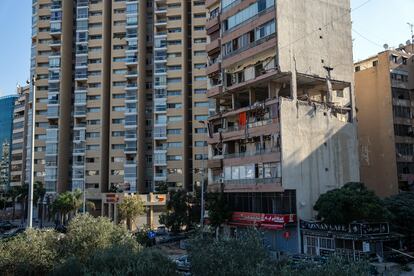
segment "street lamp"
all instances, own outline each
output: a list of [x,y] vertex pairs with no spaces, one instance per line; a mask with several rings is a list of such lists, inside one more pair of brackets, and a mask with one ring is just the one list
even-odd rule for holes
[[33,225],[33,198],[34,180],[35,176],[34,169],[34,162],[35,140],[35,127],[36,129],[35,123],[36,101],[36,79],[34,75],[33,74],[32,80],[26,82],[27,84],[32,86],[32,117],[31,150],[31,170],[30,168],[31,175],[29,184],[28,199],[28,204],[27,227],[32,229]]
[[[203,150],[202,161],[202,174],[201,193],[201,213],[200,224],[202,229],[204,226],[204,222],[205,204],[205,197],[204,193],[205,179],[205,171],[206,167],[205,162],[205,153]],[[207,123],[204,121],[199,121],[199,123],[204,125],[206,128],[207,130]],[[208,132],[204,132],[204,141],[207,141],[207,137],[206,133]],[[206,148],[204,145],[204,149]]]

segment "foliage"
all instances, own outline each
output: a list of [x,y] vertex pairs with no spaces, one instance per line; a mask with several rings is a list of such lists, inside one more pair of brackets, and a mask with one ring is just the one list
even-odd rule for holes
[[133,196],[124,197],[123,201],[119,204],[118,205],[118,209],[119,215],[121,219],[125,219],[127,222],[128,229],[131,230],[131,221],[135,218],[140,215],[145,214],[145,209],[144,204],[139,195],[131,195]]
[[180,232],[184,228],[190,226],[190,212],[191,208],[190,203],[191,199],[191,195],[187,194],[187,192],[182,190],[178,190],[180,191],[175,191],[170,193],[170,198],[167,203],[167,212],[162,214],[159,219],[161,224],[163,224],[173,232],[176,233]]
[[70,259],[64,264],[53,271],[53,275],[57,275],[61,276],[68,275],[101,275],[105,276],[118,275],[177,275],[174,264],[166,257],[158,251],[150,250],[148,249],[144,251],[132,250],[131,248],[122,246],[116,246],[98,251],[89,258],[86,263],[82,263],[75,259]]
[[136,241],[141,245],[145,247],[149,247],[153,245],[153,240],[152,240],[148,237],[148,233],[152,230],[151,229],[148,225],[146,225],[142,228],[137,230],[137,231],[135,234]]
[[191,264],[191,271],[195,276],[202,275],[272,275],[271,272],[277,268],[271,266],[274,262],[270,260],[270,256],[262,244],[261,234],[252,228],[251,230],[246,231],[239,240],[233,238],[216,240],[211,237],[201,236],[197,236],[190,241],[189,252],[189,256]]
[[332,190],[320,196],[314,207],[314,210],[318,211],[318,217],[327,223],[336,224],[348,224],[354,221],[375,221],[387,219],[389,215],[380,198],[379,198],[371,191],[367,190],[363,183],[348,183],[341,188]]
[[88,214],[79,214],[69,222],[67,234],[62,241],[62,249],[65,254],[70,257],[77,257],[82,262],[86,261],[88,256],[95,251],[105,249],[112,246],[123,245],[133,248],[137,246],[137,244],[127,230],[120,226],[114,224],[107,218],[101,217],[95,218]]
[[391,219],[392,225],[396,231],[402,234],[409,235],[414,235],[414,192],[404,192],[388,198],[384,200],[386,208],[390,211],[391,215]]
[[43,275],[53,268],[54,264],[58,262],[58,245],[59,247],[58,234],[52,230],[45,230],[31,229],[7,241],[2,241],[0,244],[0,271],[3,273],[8,273],[16,275]]
[[231,215],[231,212],[225,198],[223,193],[210,193],[207,198],[207,202],[206,206],[208,210],[209,219],[210,223],[213,227],[219,227],[225,222],[230,219]]
[[325,264],[316,264],[312,262],[292,263],[278,263],[270,257],[262,242],[262,234],[253,228],[244,232],[237,238],[221,239],[217,240],[207,236],[197,236],[192,238],[190,242],[189,255],[191,266],[191,274],[197,276],[222,275],[235,275],[246,276],[267,275],[271,276],[275,275],[286,276],[312,276],[316,275],[321,276],[338,276],[369,275],[369,264],[362,262],[349,262],[332,256]]
[[67,191],[60,194],[58,196],[53,203],[52,202],[51,209],[53,214],[58,214],[60,215],[61,223],[64,223],[64,218],[69,214],[72,212],[78,213],[77,212],[81,207],[83,202],[82,195],[82,191],[78,189],[72,192],[68,191]]
[[164,182],[164,183],[161,184],[156,186],[155,189],[155,193],[158,194],[167,194],[168,192],[168,184]]

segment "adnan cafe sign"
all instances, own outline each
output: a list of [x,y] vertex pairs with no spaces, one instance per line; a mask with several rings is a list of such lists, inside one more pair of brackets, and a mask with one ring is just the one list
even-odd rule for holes
[[253,226],[271,230],[279,230],[284,229],[287,224],[293,224],[297,222],[296,214],[271,214],[255,213],[237,212],[233,212],[231,222],[228,224],[238,226]]

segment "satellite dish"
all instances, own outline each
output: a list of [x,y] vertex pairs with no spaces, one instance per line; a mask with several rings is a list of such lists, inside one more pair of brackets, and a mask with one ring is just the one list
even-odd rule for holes
[[388,50],[389,49],[389,45],[388,44],[384,44],[383,46],[385,50]]

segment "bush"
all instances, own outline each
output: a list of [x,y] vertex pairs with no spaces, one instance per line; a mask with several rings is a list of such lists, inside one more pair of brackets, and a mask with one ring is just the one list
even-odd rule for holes
[[52,274],[57,276],[74,275],[97,275],[101,276],[124,275],[177,275],[175,265],[166,257],[158,251],[150,250],[146,250],[139,252],[138,250],[123,246],[116,246],[97,251],[83,264],[76,259],[71,259],[67,262],[56,269]]
[[58,234],[52,230],[45,230],[31,229],[7,241],[0,242],[0,270],[2,274],[23,275],[43,275],[52,269],[55,264],[59,262],[59,256],[58,251],[59,243]]
[[118,225],[114,225],[108,218],[101,217],[95,218],[88,214],[80,214],[70,221],[68,228],[67,234],[63,240],[62,249],[64,253],[67,257],[76,257],[82,262],[86,261],[87,258],[97,250],[105,249],[114,246],[126,245],[132,248],[137,247],[137,244],[130,233],[124,228]]
[[269,255],[263,245],[261,234],[257,231],[253,229],[243,234],[241,238],[237,239],[224,239],[216,240],[211,237],[207,237],[197,236],[190,241],[189,250],[189,256],[191,264],[191,272],[195,275],[270,275],[275,269],[275,263],[271,260]]

